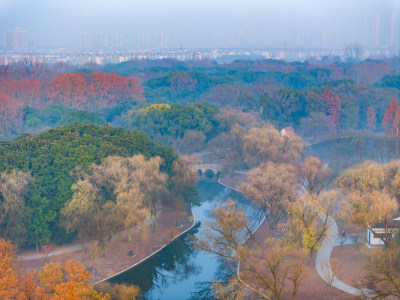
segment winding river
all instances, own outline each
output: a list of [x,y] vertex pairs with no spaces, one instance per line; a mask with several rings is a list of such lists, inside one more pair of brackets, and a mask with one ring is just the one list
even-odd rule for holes
[[235,270],[234,266],[229,266],[228,262],[213,255],[201,251],[193,247],[194,237],[201,237],[204,224],[210,221],[210,213],[215,206],[224,203],[228,198],[236,199],[240,207],[245,210],[250,222],[250,228],[255,228],[261,220],[261,216],[257,216],[257,211],[251,206],[250,201],[237,192],[223,186],[218,183],[208,182],[199,182],[197,187],[202,205],[193,207],[193,213],[196,219],[196,225],[189,231],[178,238],[158,253],[142,263],[131,269],[109,280],[111,283],[125,283],[138,285],[142,291],[142,295],[140,299],[158,300],[199,299],[206,299],[213,298],[209,289],[211,282],[220,281],[225,279],[232,274]]

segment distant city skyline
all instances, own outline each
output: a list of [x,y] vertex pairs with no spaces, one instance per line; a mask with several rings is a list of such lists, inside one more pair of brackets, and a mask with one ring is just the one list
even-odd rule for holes
[[209,0],[198,1],[192,0],[174,0],[168,1],[154,0],[138,3],[132,3],[120,0],[109,1],[103,0],[70,1],[62,2],[47,0],[30,1],[26,0],[0,0],[0,48],[10,49],[6,34],[18,27],[36,41],[37,48],[53,48],[62,47],[80,49],[133,49],[202,48],[304,48],[339,49],[357,43],[366,48],[400,47],[400,1],[392,0],[334,0],[319,1],[315,0],[302,1],[298,0],[265,1],[255,0],[219,0],[214,3]]
[[29,37],[28,32],[20,29],[19,27],[14,28],[14,29],[7,32],[7,50],[9,51],[18,52],[29,51],[33,51],[35,50],[36,42],[33,38]]

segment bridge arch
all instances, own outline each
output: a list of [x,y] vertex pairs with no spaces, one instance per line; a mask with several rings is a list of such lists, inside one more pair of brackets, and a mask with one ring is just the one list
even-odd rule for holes
[[196,172],[199,177],[200,180],[211,181],[218,181],[219,178],[221,174],[222,168],[222,166],[215,164],[198,164],[193,166],[193,170]]

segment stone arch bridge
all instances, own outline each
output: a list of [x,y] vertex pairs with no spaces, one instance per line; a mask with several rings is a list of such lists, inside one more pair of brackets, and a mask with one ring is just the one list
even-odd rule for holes
[[219,165],[215,164],[195,164],[197,165],[193,165],[193,169],[198,175],[200,180],[213,181],[218,181],[219,178],[223,167]]

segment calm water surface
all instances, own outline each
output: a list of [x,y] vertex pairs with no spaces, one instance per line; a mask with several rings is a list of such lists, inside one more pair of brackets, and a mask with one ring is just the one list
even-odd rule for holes
[[210,213],[215,206],[223,203],[229,198],[237,199],[240,206],[245,209],[250,220],[252,220],[250,227],[255,228],[262,218],[257,215],[255,209],[250,205],[250,201],[245,198],[240,194],[217,183],[205,182],[200,182],[197,187],[199,193],[201,205],[192,208],[196,219],[196,225],[187,233],[177,239],[154,256],[137,266],[109,280],[111,283],[126,283],[138,285],[141,288],[143,295],[141,299],[155,300],[202,299],[212,298],[209,294],[200,292],[208,289],[212,281],[222,280],[231,275],[232,269],[227,267],[227,262],[215,256],[203,252],[193,247],[193,237],[200,237],[205,223],[210,220]]

